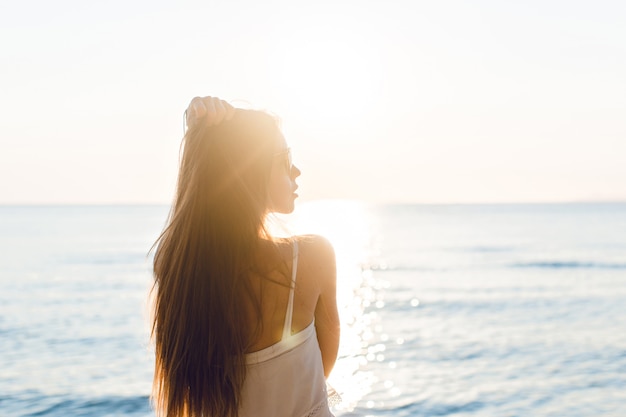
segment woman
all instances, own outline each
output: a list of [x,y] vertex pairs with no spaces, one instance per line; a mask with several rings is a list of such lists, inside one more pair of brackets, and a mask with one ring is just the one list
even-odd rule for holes
[[175,200],[165,229],[157,241],[154,262],[154,306],[153,335],[156,347],[156,359],[153,397],[157,414],[162,416],[245,417],[277,417],[330,416],[325,382],[336,360],[339,340],[339,322],[336,301],[336,273],[334,252],[330,244],[320,236],[296,236],[289,239],[272,238],[263,224],[270,212],[289,213],[293,211],[299,169],[291,163],[290,151],[275,119],[264,112],[236,109],[216,98],[206,97],[193,99],[186,113],[188,129],[185,135]]

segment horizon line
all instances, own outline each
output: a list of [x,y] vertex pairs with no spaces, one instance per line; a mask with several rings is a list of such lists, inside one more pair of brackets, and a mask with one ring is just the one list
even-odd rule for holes
[[[304,205],[312,203],[335,202],[356,203],[377,206],[440,206],[503,205],[558,205],[591,204],[626,204],[626,199],[602,200],[582,200],[542,201],[538,200],[532,201],[477,201],[473,202],[461,201],[456,202],[452,201],[448,202],[404,201],[374,202],[365,200],[353,199],[328,198],[324,199],[319,199],[302,201],[299,205]],[[144,207],[171,206],[171,203],[163,202],[0,202],[0,207],[134,207]],[[295,206],[297,211],[298,205]]]

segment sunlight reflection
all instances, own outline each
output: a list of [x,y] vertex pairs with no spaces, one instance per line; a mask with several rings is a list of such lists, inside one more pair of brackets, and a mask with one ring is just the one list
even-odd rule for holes
[[372,372],[366,370],[369,362],[382,362],[384,358],[385,345],[377,342],[376,333],[380,331],[379,316],[371,307],[382,308],[385,304],[379,291],[385,287],[385,283],[376,282],[369,267],[373,258],[373,235],[372,228],[373,220],[366,205],[351,201],[319,201],[303,204],[281,227],[297,234],[317,234],[325,236],[333,245],[336,253],[338,279],[337,283],[338,301],[342,326],[338,361],[328,381],[342,397],[342,402],[336,406],[336,411],[351,411],[362,398],[371,391],[376,379]]

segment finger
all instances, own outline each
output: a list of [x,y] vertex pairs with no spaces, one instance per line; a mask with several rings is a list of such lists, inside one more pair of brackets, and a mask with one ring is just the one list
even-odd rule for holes
[[206,110],[207,115],[213,115],[215,112],[215,105],[214,103],[215,99],[210,96],[206,96],[208,97],[203,97],[201,100]]
[[196,124],[198,120],[204,116],[208,112],[203,102],[203,99],[199,97],[194,97],[191,101],[185,113],[186,115],[186,122],[189,127],[191,127]]
[[222,101],[223,104],[226,110],[225,120],[231,120],[235,113],[235,108],[227,102],[226,101]]
[[227,113],[227,111],[222,100],[216,98],[213,102],[215,110],[214,123],[214,124],[218,124],[222,122],[224,119]]
[[206,114],[207,110],[204,103],[204,99],[200,97],[196,97],[191,101],[190,105],[192,116],[196,118],[200,118]]
[[203,101],[204,105],[206,109],[206,113],[204,119],[204,123],[208,126],[213,126],[219,124],[223,118],[222,114],[223,112],[220,105],[218,98],[212,97],[205,97]]

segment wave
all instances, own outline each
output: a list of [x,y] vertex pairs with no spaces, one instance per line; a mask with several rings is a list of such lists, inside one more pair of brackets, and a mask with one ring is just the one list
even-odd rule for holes
[[[404,404],[387,410],[389,411],[383,415],[436,416],[443,416],[456,415],[460,413],[466,415],[470,413],[473,415],[474,413],[479,414],[478,411],[486,407],[487,403],[477,400],[472,400],[465,402],[461,401],[457,402],[445,403],[431,400],[413,401],[409,400]],[[364,409],[362,411],[372,415],[371,410]]]
[[102,253],[98,253],[96,254],[90,253],[72,256],[68,256],[62,259],[61,258],[62,263],[72,265],[122,265],[145,264],[149,258],[148,252],[130,252]]
[[445,248],[449,251],[456,252],[479,253],[489,253],[510,252],[514,251],[518,248],[506,246],[494,246],[478,245],[476,246],[471,246],[455,247]]
[[511,267],[516,268],[528,268],[551,269],[626,269],[626,263],[598,262],[565,261],[536,261],[534,262],[525,262],[512,264]]
[[369,270],[374,271],[385,271],[395,272],[400,271],[404,272],[409,271],[409,272],[414,271],[426,272],[431,271],[440,271],[444,269],[440,268],[437,268],[421,266],[409,265],[390,265],[383,263],[366,263],[360,265],[361,270],[365,271]]
[[29,391],[6,396],[0,396],[0,403],[6,415],[18,415],[26,417],[61,417],[70,416],[83,417],[105,415],[145,416],[153,414],[150,404],[149,396],[107,396],[92,398],[86,398],[67,395],[46,395],[33,391]]
[[[546,269],[567,269],[626,270],[626,263],[612,262],[595,262],[573,261],[533,261],[529,262],[519,262],[506,265],[501,265],[509,268]],[[394,265],[372,263],[370,264],[362,264],[360,269],[381,272],[439,272],[460,269],[470,269],[476,267],[486,267],[481,265],[452,265],[435,267],[404,264]],[[492,267],[501,267],[493,265]]]

